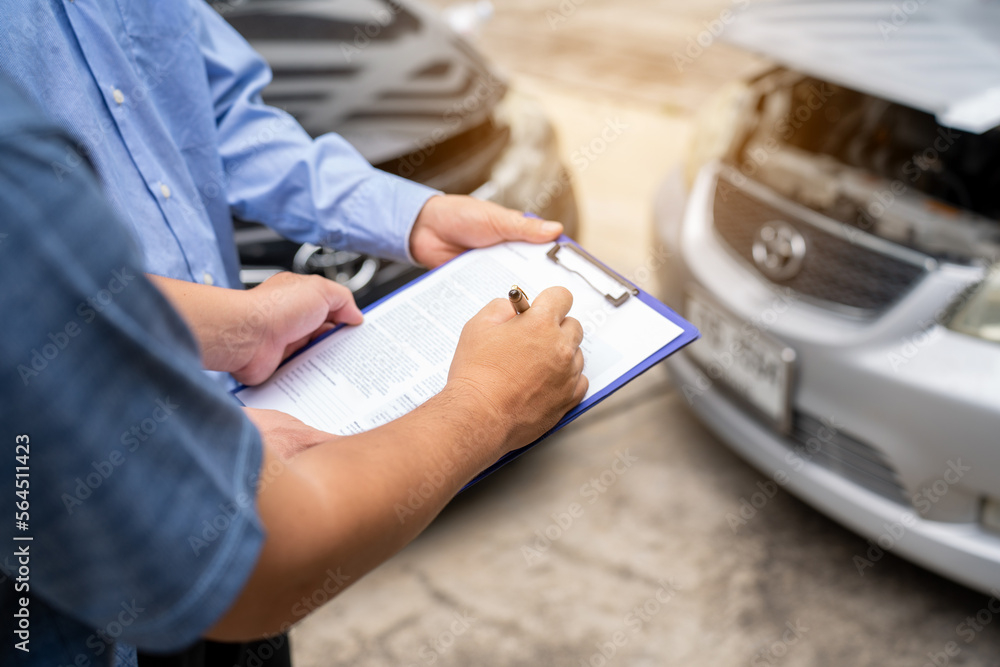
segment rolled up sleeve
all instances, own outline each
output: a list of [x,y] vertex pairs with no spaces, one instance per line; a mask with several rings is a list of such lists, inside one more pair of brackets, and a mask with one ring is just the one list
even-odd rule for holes
[[[262,462],[262,437],[233,400],[202,374],[196,341],[181,318],[145,276],[129,237],[101,197],[94,177],[83,167],[58,175],[49,165],[73,149],[71,139],[37,119],[40,115],[0,88],[0,108],[28,109],[5,120],[0,112],[0,142],[0,210],[6,211],[0,243],[0,283],[11,286],[2,299],[9,334],[1,339],[0,432],[30,434],[31,543],[31,610],[42,664],[99,664],[89,658],[108,654],[113,643],[133,644],[148,650],[177,651],[203,635],[233,604],[254,568],[266,535],[255,504]],[[0,612],[10,610],[9,585],[0,591]],[[0,534],[11,545],[14,527],[9,521]],[[12,455],[2,468],[13,485]],[[11,503],[13,488],[5,487],[4,502]],[[14,571],[5,560],[0,569],[10,577]]]

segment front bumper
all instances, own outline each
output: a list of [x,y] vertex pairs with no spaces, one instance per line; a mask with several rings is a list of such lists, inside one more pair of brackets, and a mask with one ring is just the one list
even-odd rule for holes
[[[744,404],[713,385],[704,391],[682,391],[692,387],[704,387],[705,374],[687,353],[678,354],[667,361],[673,378],[701,419],[729,445],[759,469],[820,510],[873,541],[871,547],[857,554],[859,572],[888,550],[984,592],[1000,585],[1000,538],[980,523],[983,497],[1000,495],[1000,348],[932,324],[941,309],[981,274],[977,269],[940,264],[877,318],[858,319],[802,299],[793,299],[765,331],[796,351],[797,365],[791,407],[798,420],[834,424],[843,445],[834,453],[804,448],[800,433],[784,436],[757,418]],[[713,200],[718,168],[703,169],[688,196],[679,172],[666,182],[656,205],[656,239],[674,256],[661,275],[665,299],[683,313],[686,291],[696,284],[731,314],[747,322],[757,321],[780,297],[780,290],[733,254],[713,228]],[[848,474],[868,466],[892,482],[894,490],[858,482],[866,476]]]

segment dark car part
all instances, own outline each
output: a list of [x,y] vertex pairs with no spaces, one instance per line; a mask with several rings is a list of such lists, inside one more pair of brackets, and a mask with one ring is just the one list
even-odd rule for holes
[[[471,194],[563,222],[570,236],[576,231],[577,210],[574,193],[560,163],[531,180],[561,183],[545,197],[516,181],[504,183],[497,173],[523,143],[555,155],[555,138],[545,119],[531,118],[532,128],[518,127],[520,120],[534,115],[515,107],[506,82],[470,45],[442,22],[435,12],[411,0],[244,0],[213,5],[267,59],[275,78],[263,94],[264,100],[291,113],[313,137],[333,131],[342,135],[378,168],[451,194]],[[237,221],[236,238],[244,266],[243,281],[248,287],[281,270],[320,273],[352,287],[359,303],[367,303],[421,273],[418,269],[334,249],[296,244],[257,224]]]

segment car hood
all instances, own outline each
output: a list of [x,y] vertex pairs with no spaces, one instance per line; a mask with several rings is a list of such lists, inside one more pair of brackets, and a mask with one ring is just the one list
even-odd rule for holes
[[749,0],[733,0],[732,16],[722,38],[741,47],[764,54],[790,68],[850,88],[931,113],[942,125],[980,134],[1000,124],[1000,3],[995,0],[952,0],[943,3],[930,0],[786,0],[752,5]]

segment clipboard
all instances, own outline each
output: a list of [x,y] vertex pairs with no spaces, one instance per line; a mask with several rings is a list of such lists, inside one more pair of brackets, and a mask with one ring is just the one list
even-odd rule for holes
[[[611,269],[568,237],[562,234],[548,252],[548,257],[576,273],[586,272],[580,276],[617,309],[630,298],[637,299],[680,328],[682,333],[603,389],[586,399],[567,413],[553,428],[525,447],[509,452],[483,471],[461,489],[464,491],[528,451],[561,429],[672,354],[700,338],[700,333],[697,328],[667,306]],[[607,279],[620,286],[624,294],[609,292],[602,287]],[[567,256],[580,261],[569,266],[570,260],[559,260]]]
[[[570,423],[631,381],[670,355],[699,338],[700,334],[696,328],[668,307],[611,269],[568,237],[562,234],[545,253],[548,260],[581,277],[585,283],[602,295],[613,308],[618,308],[632,299],[637,299],[678,328],[681,332],[653,353],[572,409],[552,428],[530,444],[506,454],[479,474],[463,487],[463,491],[500,469]],[[363,309],[367,313],[430,277],[447,266],[449,262],[422,275]],[[345,325],[340,325],[311,342],[284,361],[283,367],[327,338],[337,333]],[[245,405],[238,395],[247,386],[241,385],[232,391],[237,401]]]

